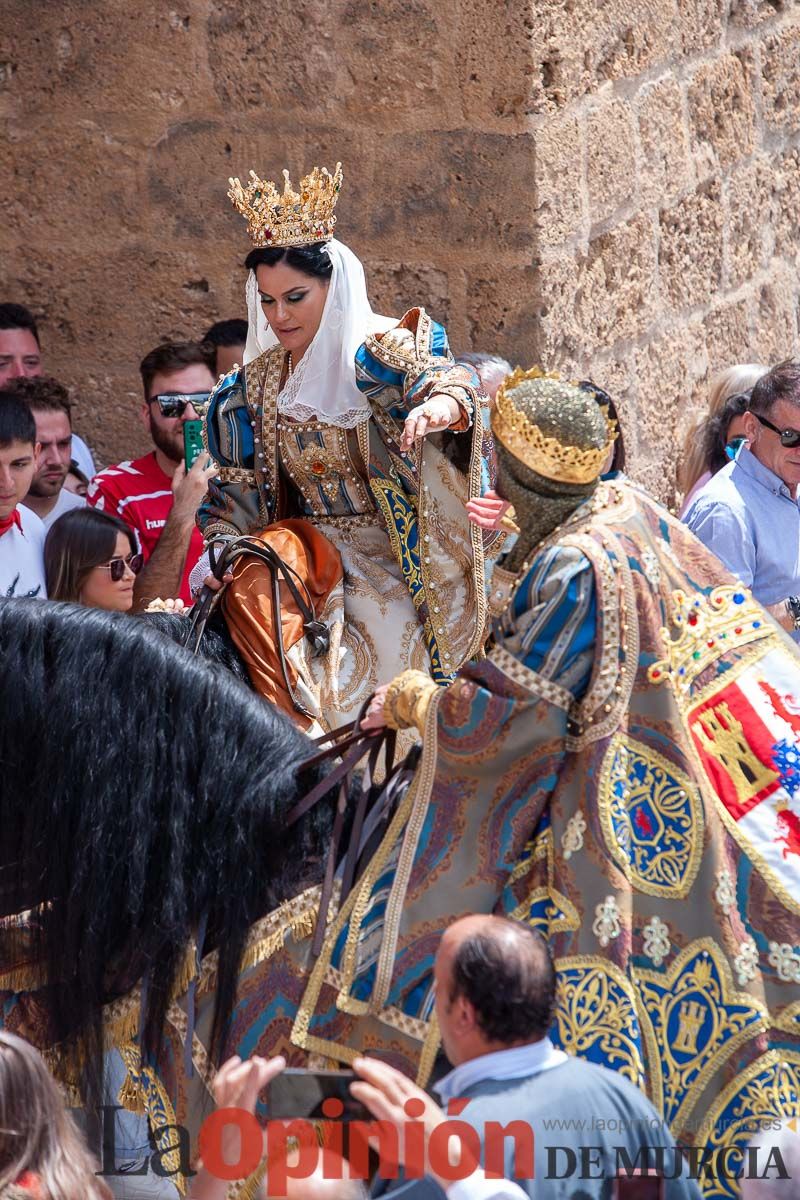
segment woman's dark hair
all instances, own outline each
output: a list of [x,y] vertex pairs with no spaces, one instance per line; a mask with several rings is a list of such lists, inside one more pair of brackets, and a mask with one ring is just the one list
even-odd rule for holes
[[707,470],[713,475],[728,463],[726,448],[729,440],[728,433],[731,422],[735,417],[743,415],[749,409],[751,393],[749,390],[727,398],[720,412],[708,418],[702,432],[704,445],[703,456]]
[[99,565],[107,562],[114,556],[117,537],[120,532],[127,536],[133,555],[138,550],[132,529],[120,519],[87,506],[67,511],[53,523],[47,535],[44,551],[44,559],[47,593],[50,599],[79,603],[80,594],[89,572]]
[[315,243],[307,246],[258,248],[251,250],[245,260],[245,268],[255,271],[259,265],[275,266],[278,262],[285,261],[287,265],[312,277],[329,280],[333,270],[332,261],[325,248],[328,243]]
[[227,670],[207,663],[127,614],[49,602],[7,600],[0,603],[0,810],[4,819],[0,846],[0,916],[29,911],[27,961],[38,962],[53,985],[38,992],[37,1044],[65,1043],[85,1052],[75,1061],[88,1061],[87,1089],[102,1062],[101,1006],[126,993],[144,978],[143,1051],[157,1054],[167,1009],[179,987],[193,935],[206,923],[205,952],[219,948],[212,1055],[219,1062],[235,998],[239,966],[249,927],[312,881],[319,882],[332,828],[332,805],[320,804],[290,829],[285,814],[320,778],[320,768],[304,769],[310,743],[288,718],[240,685]]
[[626,461],[626,453],[623,432],[617,408],[611,396],[591,380],[579,381],[578,388],[592,395],[600,406],[606,409],[608,419],[616,423],[617,435],[614,445],[614,451],[611,465],[609,469],[610,472],[624,472]]

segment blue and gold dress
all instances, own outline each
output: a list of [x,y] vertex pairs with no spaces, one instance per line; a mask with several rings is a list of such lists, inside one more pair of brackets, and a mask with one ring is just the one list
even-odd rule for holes
[[[478,380],[470,368],[454,364],[444,330],[421,309],[413,309],[389,331],[368,336],[355,357],[356,383],[369,402],[366,419],[352,429],[315,421],[292,421],[279,412],[278,400],[285,354],[279,345],[222,379],[213,393],[205,418],[206,445],[221,469],[197,516],[207,542],[261,532],[278,522],[297,517],[312,523],[339,552],[343,578],[317,614],[331,630],[330,650],[314,658],[304,638],[289,650],[301,700],[323,728],[333,728],[353,718],[376,686],[411,666],[428,671],[437,682],[447,683],[459,666],[480,651],[485,636],[484,548],[482,535],[466,521],[465,500],[479,494],[491,452],[481,424]],[[459,404],[462,419],[445,435],[430,435],[406,453],[399,450],[405,417],[434,392],[451,395]],[[468,440],[464,471],[454,460],[453,445],[458,435]]]

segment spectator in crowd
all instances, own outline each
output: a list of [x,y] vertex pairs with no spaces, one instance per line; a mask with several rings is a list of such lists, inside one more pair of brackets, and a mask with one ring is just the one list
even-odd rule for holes
[[43,553],[45,530],[39,516],[20,504],[28,492],[35,473],[38,450],[34,418],[27,404],[13,392],[0,389],[0,597],[46,597]]
[[71,460],[72,446],[71,406],[67,389],[52,378],[41,375],[34,377],[18,377],[8,382],[8,389],[21,396],[31,409],[36,425],[36,440],[40,447],[35,475],[23,504],[37,514],[47,530],[64,512],[85,505],[85,500],[64,487]]
[[500,356],[481,352],[466,352],[457,356],[457,362],[470,366],[476,371],[483,389],[490,402],[490,409],[499,387],[504,378],[510,374],[512,370],[510,363]]
[[13,1200],[110,1200],[110,1192],[95,1173],[96,1168],[38,1051],[21,1038],[0,1031],[0,1196]]
[[735,458],[710,479],[694,498],[684,516],[686,524],[739,581],[746,585],[796,641],[800,641],[800,518],[797,491],[800,480],[800,363],[786,360],[763,375],[753,387],[748,409],[741,418],[746,441]]
[[74,494],[85,498],[87,494],[89,485],[89,480],[80,468],[75,460],[72,458],[64,483],[64,488]]
[[[620,1149],[631,1163],[642,1157],[640,1147],[660,1148],[665,1176],[664,1200],[701,1196],[687,1176],[669,1130],[647,1098],[622,1075],[555,1049],[547,1034],[553,1022],[556,977],[547,942],[529,926],[499,916],[475,915],[456,920],[442,936],[435,960],[435,1006],[444,1050],[454,1069],[435,1086],[445,1105],[456,1099],[469,1102],[458,1109],[459,1119],[474,1127],[482,1141],[487,1122],[523,1122],[533,1129],[534,1177],[517,1179],[523,1194],[542,1200],[580,1193],[584,1200],[609,1195],[609,1181],[617,1176]],[[365,1080],[351,1085],[353,1094],[368,1106],[374,1116],[402,1124],[407,1119],[401,1106],[412,1094],[425,1102],[424,1122],[428,1136],[446,1114],[397,1071],[376,1059],[356,1059],[355,1070]],[[420,1200],[441,1195],[425,1181],[409,1181],[387,1190],[387,1197]],[[513,1138],[506,1141],[505,1173],[508,1179],[516,1178]],[[589,1153],[594,1165],[589,1179],[580,1165]]]
[[[0,303],[0,386],[4,386],[8,380],[20,377],[35,377],[43,373],[38,329],[35,319],[28,309],[21,305],[12,303]],[[89,479],[95,474],[95,466],[91,452],[85,442],[77,434],[73,434],[73,453],[81,469]]]
[[48,598],[116,611],[129,612],[133,604],[135,578],[144,564],[133,531],[124,521],[100,511],[84,507],[65,514],[54,523],[47,536],[44,551],[45,576]]
[[218,376],[226,374],[235,367],[243,365],[248,326],[246,319],[233,318],[216,322],[205,334],[202,340],[215,348],[215,369]]
[[[737,396],[746,395],[748,399],[753,386],[769,369],[756,364],[736,364],[721,371],[712,380],[707,411],[693,426],[687,436],[682,458],[678,465],[678,486],[684,497],[683,513],[685,512],[695,495],[728,460],[723,453],[721,462],[718,448],[719,422],[729,400]],[[729,439],[739,436],[744,432],[737,421],[728,427]]]
[[146,355],[140,365],[144,394],[141,418],[154,444],[154,450],[141,458],[112,466],[99,473],[89,486],[88,504],[125,521],[137,534],[146,565],[138,577],[134,593],[137,610],[155,598],[179,597],[189,605],[192,601],[188,577],[204,550],[203,538],[195,524],[195,514],[214,472],[202,454],[187,474],[184,464],[183,426],[186,421],[199,419],[195,403],[202,408],[214,384],[212,351],[208,345],[188,342],[163,344]]

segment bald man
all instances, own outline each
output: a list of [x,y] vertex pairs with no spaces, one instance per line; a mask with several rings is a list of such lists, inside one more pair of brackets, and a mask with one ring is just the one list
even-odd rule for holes
[[[443,935],[435,960],[435,1005],[444,1049],[453,1069],[436,1087],[445,1109],[457,1099],[458,1118],[475,1128],[484,1147],[488,1141],[487,1123],[521,1123],[533,1130],[534,1178],[525,1178],[517,1164],[525,1154],[525,1135],[505,1138],[504,1168],[507,1178],[536,1200],[555,1200],[574,1195],[590,1200],[611,1196],[612,1180],[634,1168],[656,1167],[665,1175],[663,1200],[699,1200],[700,1191],[689,1175],[667,1127],[646,1097],[620,1074],[557,1050],[547,1035],[553,1020],[556,978],[548,946],[538,932],[513,920],[489,915],[471,915],[454,922]],[[376,1092],[390,1098],[400,1088],[404,1094],[417,1094],[414,1086],[383,1064],[366,1067],[369,1060],[356,1060],[356,1069],[374,1090],[355,1083],[352,1090],[384,1119],[390,1112],[375,1099]],[[434,1181],[429,1178],[405,1182],[385,1193],[395,1200],[433,1200],[444,1193]],[[425,1116],[426,1123],[438,1120],[435,1112]]]

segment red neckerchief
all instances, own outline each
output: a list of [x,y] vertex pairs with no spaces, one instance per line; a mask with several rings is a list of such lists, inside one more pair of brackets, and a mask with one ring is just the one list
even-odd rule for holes
[[21,519],[18,508],[15,508],[11,514],[6,519],[0,518],[0,538],[15,525],[22,531]]

